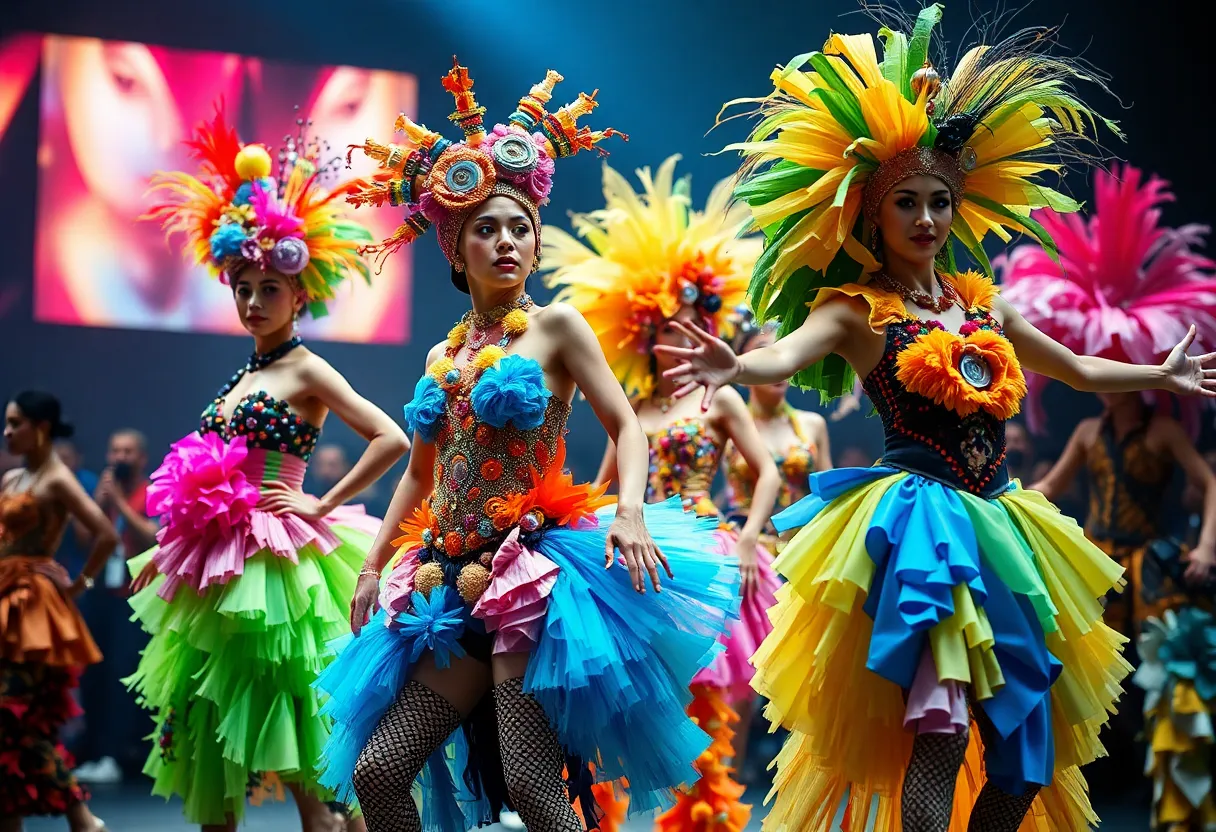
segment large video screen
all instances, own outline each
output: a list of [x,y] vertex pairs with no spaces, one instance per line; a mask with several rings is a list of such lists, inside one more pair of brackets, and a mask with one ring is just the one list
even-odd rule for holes
[[[297,118],[311,120],[310,135],[327,143],[335,157],[370,135],[382,135],[398,113],[416,114],[416,78],[406,74],[341,66],[308,66],[225,53],[203,52],[80,37],[44,36],[42,48],[34,315],[39,322],[87,326],[225,333],[241,332],[230,289],[184,258],[180,242],[167,243],[156,223],[136,220],[146,210],[148,178],[157,170],[196,170],[181,143],[221,99],[243,141],[265,143],[273,157],[288,137],[297,134]],[[411,273],[408,251],[391,257],[369,287],[357,278],[340,288],[327,317],[301,319],[304,336],[350,342],[406,343]],[[363,208],[354,215],[379,239],[390,236],[401,218],[391,210]],[[374,169],[360,153],[347,174],[362,177]]]

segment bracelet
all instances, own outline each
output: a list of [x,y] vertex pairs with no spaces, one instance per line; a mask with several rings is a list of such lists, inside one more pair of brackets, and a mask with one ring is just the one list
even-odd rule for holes
[[86,575],[82,573],[80,577],[81,580],[86,591],[93,589],[95,584],[95,580],[93,577]]
[[380,571],[372,567],[365,566],[360,570],[358,577],[368,576],[376,578],[378,580],[380,577]]

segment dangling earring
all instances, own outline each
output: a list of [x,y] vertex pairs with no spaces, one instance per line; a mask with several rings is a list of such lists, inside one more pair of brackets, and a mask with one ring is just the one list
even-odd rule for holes
[[462,258],[457,254],[453,259],[452,264],[453,268],[458,272],[463,273],[465,270],[465,264]]
[[533,264],[530,273],[534,274],[539,271],[541,263],[541,257],[539,253],[535,255]]
[[293,313],[293,336],[299,336],[299,312],[297,311]]
[[870,250],[878,261],[881,262],[881,254],[882,250],[881,241],[881,231],[875,224],[870,224],[871,231],[869,245]]

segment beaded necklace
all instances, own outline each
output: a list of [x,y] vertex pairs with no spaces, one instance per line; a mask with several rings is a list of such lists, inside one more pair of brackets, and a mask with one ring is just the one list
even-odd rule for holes
[[[458,387],[471,388],[483,372],[506,356],[506,347],[529,328],[527,311],[535,304],[526,292],[512,302],[498,306],[485,313],[467,312],[449,332],[444,356],[431,367],[431,375],[448,390]],[[454,358],[466,346],[475,351],[463,369],[456,367]],[[490,336],[496,326],[501,327],[502,335],[495,344],[488,344]]]
[[942,294],[935,299],[931,294],[919,289],[912,289],[883,272],[877,272],[871,276],[871,281],[877,286],[885,291],[898,295],[902,299],[910,302],[923,309],[935,312],[939,314],[952,307],[958,300],[957,294],[952,286],[942,280],[940,276],[934,276]]

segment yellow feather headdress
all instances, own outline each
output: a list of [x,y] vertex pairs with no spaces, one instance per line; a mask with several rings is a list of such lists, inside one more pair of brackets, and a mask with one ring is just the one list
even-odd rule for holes
[[638,193],[622,175],[605,164],[603,179],[605,208],[572,217],[573,229],[584,242],[559,229],[551,228],[542,268],[548,271],[546,285],[561,287],[556,299],[577,307],[593,328],[619,381],[630,396],[647,397],[654,385],[650,351],[657,328],[686,305],[695,308],[709,332],[729,337],[736,307],[744,302],[748,279],[761,247],[758,238],[738,238],[739,231],[749,222],[746,205],[730,205],[730,180],[716,184],[702,212],[691,209],[688,178],[674,180],[677,155],[664,160],[653,177],[648,167],[636,172],[643,189]]
[[[893,185],[914,174],[932,174],[946,183],[954,198],[954,217],[942,267],[954,272],[953,242],[958,241],[989,275],[992,268],[981,244],[990,232],[1007,243],[1013,231],[1031,235],[1052,254],[1056,250],[1049,234],[1029,216],[1033,209],[1049,207],[1060,213],[1079,210],[1078,202],[1042,183],[1041,175],[1059,173],[1063,157],[1088,159],[1077,143],[1092,139],[1099,121],[1120,136],[1114,123],[1097,116],[1076,94],[1073,86],[1080,81],[1103,82],[1074,61],[1046,54],[1053,41],[1052,30],[1025,29],[991,46],[980,45],[968,50],[947,79],[929,64],[930,40],[943,8],[935,3],[919,12],[910,35],[884,27],[878,33],[884,49],[881,60],[872,36],[832,34],[822,50],[799,56],[772,73],[773,93],[757,102],[761,120],[746,141],[728,146],[745,156],[736,197],[750,207],[754,225],[765,233],[765,249],[757,262],[747,294],[759,321],[780,320],[779,338],[802,325],[818,288],[852,282],[879,266],[868,247],[878,204]],[[794,383],[833,398],[851,389],[854,376],[842,358],[834,355],[795,376]]]

